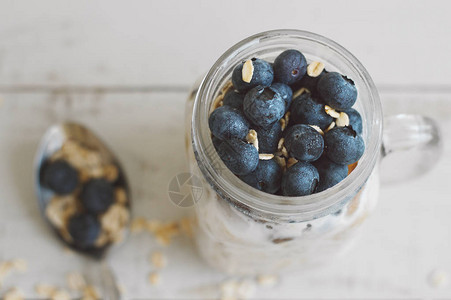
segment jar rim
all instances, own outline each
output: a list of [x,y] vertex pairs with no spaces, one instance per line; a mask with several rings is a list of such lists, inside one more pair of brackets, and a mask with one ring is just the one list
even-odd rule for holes
[[[371,174],[379,158],[382,138],[382,109],[376,87],[368,72],[356,57],[343,47],[330,39],[317,34],[301,30],[287,29],[281,29],[258,33],[239,42],[227,50],[213,65],[202,81],[196,93],[191,124],[192,144],[199,168],[205,178],[214,189],[218,193],[223,197],[237,201],[253,209],[265,214],[291,217],[295,215],[299,216],[303,219],[313,219],[336,211],[345,202],[361,188]],[[208,115],[209,110],[202,106],[203,102],[215,86],[213,80],[225,64],[248,48],[258,43],[264,43],[269,40],[281,38],[299,39],[325,46],[333,53],[338,55],[348,63],[358,75],[370,95],[364,100],[370,103],[372,117],[371,132],[367,143],[366,149],[355,170],[348,175],[345,179],[335,186],[321,192],[306,196],[294,197],[275,195],[263,192],[251,187],[234,175],[224,166],[227,170],[219,171],[213,164],[212,159],[205,150],[213,147],[211,138],[204,138],[209,136]],[[216,160],[220,156],[214,153]],[[223,164],[220,158],[218,163]]]

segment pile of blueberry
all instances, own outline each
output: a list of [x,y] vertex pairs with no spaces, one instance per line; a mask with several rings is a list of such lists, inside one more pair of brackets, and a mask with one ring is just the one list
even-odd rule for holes
[[212,135],[213,144],[224,163],[232,172],[248,184],[264,192],[288,196],[301,196],[323,191],[342,181],[348,174],[348,165],[355,165],[363,154],[365,147],[362,137],[362,120],[360,115],[353,107],[357,98],[357,90],[353,81],[337,72],[327,72],[322,62],[312,62],[308,64],[303,54],[295,49],[283,51],[272,63],[254,57],[238,65],[233,71],[231,80],[233,85],[219,100],[215,101],[216,107],[209,117],[209,125]]
[[100,234],[102,229],[98,217],[100,214],[105,213],[115,200],[114,197],[114,187],[112,183],[103,178],[93,178],[81,184],[78,170],[71,165],[66,160],[59,159],[44,165],[42,172],[43,175],[41,184],[45,187],[53,191],[57,196],[64,196],[74,194],[78,199],[78,212],[70,217],[67,223],[67,229],[75,245],[80,248],[85,249],[93,246]]

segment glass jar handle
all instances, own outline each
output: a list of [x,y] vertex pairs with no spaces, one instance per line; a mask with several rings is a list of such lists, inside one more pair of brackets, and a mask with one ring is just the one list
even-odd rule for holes
[[384,128],[382,148],[381,179],[384,184],[398,183],[415,178],[431,170],[438,161],[442,152],[442,140],[439,127],[434,119],[420,115],[399,114],[391,116],[385,117],[384,122]]

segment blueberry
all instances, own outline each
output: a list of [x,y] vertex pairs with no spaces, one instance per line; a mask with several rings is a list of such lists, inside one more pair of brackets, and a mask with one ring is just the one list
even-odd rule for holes
[[350,127],[346,126],[347,127],[336,127],[328,131],[324,136],[324,151],[328,158],[334,162],[338,164],[344,165],[348,165],[357,162],[363,154],[365,149],[364,141],[360,135]]
[[319,76],[315,77],[311,77],[307,74],[304,75],[301,80],[293,85],[293,90],[296,91],[301,88],[305,88],[309,90],[312,94],[312,95],[316,96],[318,95],[317,90],[317,84],[320,78],[324,75],[328,73],[328,72],[324,69],[322,73]]
[[315,167],[311,164],[307,162],[298,162],[287,169],[282,178],[281,188],[283,195],[288,196],[302,196],[309,195],[315,192],[317,186],[319,181],[319,174]]
[[303,124],[294,125],[287,130],[285,134],[285,140],[284,144],[290,156],[300,161],[309,162],[317,160],[323,152],[324,144],[323,138],[320,133],[310,126]]
[[282,83],[273,83],[271,86],[271,88],[280,94],[285,103],[285,107],[287,111],[292,101],[293,92],[291,88],[287,85]]
[[273,194],[279,190],[283,173],[283,171],[279,164],[273,159],[269,160],[260,160],[256,169],[252,172],[244,176],[239,177],[245,182],[256,189]]
[[78,185],[79,180],[77,170],[64,160],[57,160],[44,166],[43,173],[43,184],[47,187],[54,191],[56,194],[65,195],[69,194],[75,190]]
[[356,101],[357,97],[357,90],[355,85],[353,81],[342,75],[336,72],[330,72],[321,77],[317,85],[317,90],[324,102],[333,108],[339,110],[344,110],[348,109],[352,107]]
[[259,155],[257,150],[254,146],[243,141],[238,139],[232,139],[223,142],[219,147],[218,154],[223,161],[226,166],[236,175],[244,175],[248,174],[256,169],[259,162]]
[[340,165],[333,162],[324,155],[320,159],[314,162],[313,164],[318,171],[320,180],[317,188],[316,192],[320,192],[325,190],[337,184],[347,177],[348,173],[348,169],[347,165]]
[[359,134],[362,134],[363,127],[362,126],[362,119],[360,114],[359,113],[359,112],[352,108],[350,108],[346,110],[345,111],[349,118],[350,124],[355,131]]
[[290,85],[300,80],[306,74],[307,64],[306,59],[302,53],[294,49],[290,49],[283,52],[278,56],[276,58],[274,62],[274,73],[275,81],[286,84]]
[[245,118],[242,113],[238,110],[227,106],[223,106],[214,110],[211,114],[209,118],[209,126],[211,131],[213,135],[221,139],[225,139],[236,138],[243,139],[248,134],[249,128],[249,122]]
[[230,170],[233,174],[238,175],[244,175],[248,174],[256,169],[259,161],[257,149],[253,145],[237,139],[233,139],[222,142],[218,149],[218,154],[224,163]]
[[282,127],[279,122],[275,122],[271,127],[267,128],[256,128],[257,133],[258,143],[258,151],[261,153],[273,153],[277,151],[277,146],[282,135]]
[[319,126],[323,131],[333,122],[333,118],[325,112],[325,105],[317,102],[310,93],[304,93],[299,96],[293,100],[291,107],[291,119],[294,124],[302,124],[315,125]]
[[282,118],[285,112],[285,103],[279,93],[278,93],[270,87],[257,86],[249,91],[244,98],[243,108],[246,116],[253,124],[260,127],[267,128]]
[[92,179],[85,183],[81,192],[80,197],[82,203],[85,209],[89,212],[93,214],[99,214],[105,212],[114,201],[114,192],[112,184],[106,180],[102,178],[98,178],[96,179]]
[[260,59],[252,58],[253,71],[252,80],[248,83],[243,81],[242,76],[242,71],[244,62],[239,65],[233,70],[232,77],[232,81],[234,88],[241,92],[245,92],[258,85],[265,86],[269,86],[273,82],[274,76],[274,72],[271,64],[266,61]]
[[223,105],[225,106],[229,106],[240,110],[241,112],[243,105],[244,97],[245,96],[233,90],[229,90],[225,95],[223,99]]
[[266,129],[262,128],[258,128],[256,129],[259,147],[259,152],[262,153],[273,153],[277,151],[278,142],[282,136],[282,129],[280,123],[281,122],[276,122],[270,127]]
[[69,233],[73,239],[75,245],[81,248],[85,248],[93,246],[101,231],[101,227],[99,222],[96,217],[88,214],[80,214],[73,215],[69,220],[68,225],[68,229]]

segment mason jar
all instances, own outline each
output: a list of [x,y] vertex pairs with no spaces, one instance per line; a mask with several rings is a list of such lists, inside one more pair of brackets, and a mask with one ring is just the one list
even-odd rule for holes
[[[319,266],[345,252],[356,238],[360,226],[368,217],[378,201],[379,183],[379,161],[387,152],[401,148],[397,141],[407,136],[398,137],[399,130],[391,131],[389,144],[383,147],[383,117],[381,104],[377,90],[370,76],[363,66],[350,52],[331,40],[313,33],[295,30],[277,30],[257,34],[238,43],[225,52],[210,69],[206,76],[196,83],[188,99],[186,109],[186,149],[191,173],[203,181],[203,193],[195,204],[198,226],[196,234],[196,241],[201,256],[211,265],[229,274],[274,274],[291,268],[304,269]],[[366,149],[357,166],[342,182],[322,192],[306,196],[290,197],[269,194],[255,189],[239,179],[225,166],[214,148],[208,124],[209,115],[214,108],[215,100],[223,94],[234,68],[243,61],[255,57],[272,62],[276,56],[286,49],[297,49],[304,54],[308,62],[319,61],[324,63],[328,71],[337,71],[354,80],[358,91],[358,98],[354,108],[361,114],[363,122],[363,133]],[[437,149],[438,132],[432,120],[422,118],[410,124],[401,116],[394,119],[398,127],[400,123],[411,128],[404,133],[421,130],[431,139],[421,140],[414,136],[407,139],[412,142],[409,147],[433,144],[426,149]]]

